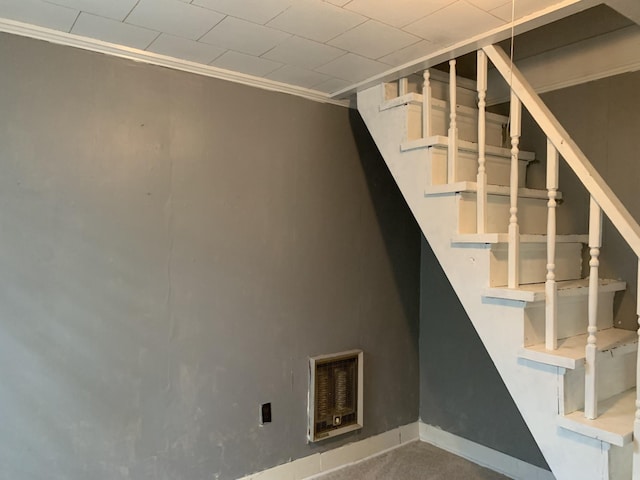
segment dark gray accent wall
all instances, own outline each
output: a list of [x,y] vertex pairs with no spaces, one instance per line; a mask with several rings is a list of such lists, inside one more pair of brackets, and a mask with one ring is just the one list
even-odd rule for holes
[[429,244],[423,237],[421,263],[420,360],[420,417],[423,422],[545,469],[549,468],[537,445],[472,324]]
[[[231,479],[418,420],[418,371],[419,231],[363,125],[348,109],[19,37],[0,34],[0,242],[0,479]],[[311,445],[306,443],[307,357],[355,348],[365,350],[365,429],[330,442]],[[273,424],[258,426],[258,405],[272,401]]]
[[[616,76],[544,94],[542,98],[547,105],[636,220],[640,222],[640,203],[638,199],[640,180],[640,150],[637,145],[640,128],[640,71]],[[618,327],[637,330],[636,300],[637,278],[637,258],[613,226],[606,219],[601,252],[601,276],[624,279],[628,285],[627,291],[616,296],[615,307],[615,320]],[[564,161],[560,160],[560,190],[564,196],[558,211],[558,233],[587,233],[589,201],[588,193]],[[535,151],[539,162],[528,167],[528,187],[545,188],[546,156],[546,138],[527,113],[523,118],[522,148]]]

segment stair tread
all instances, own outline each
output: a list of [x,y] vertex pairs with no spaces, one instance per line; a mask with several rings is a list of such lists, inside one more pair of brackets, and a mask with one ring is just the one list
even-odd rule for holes
[[[485,289],[483,293],[483,298],[493,298],[529,302],[539,302],[545,300],[545,283],[536,283],[532,284],[522,285],[517,288],[495,287]],[[559,297],[588,295],[588,290],[589,278],[561,281],[556,282]],[[610,279],[600,279],[599,292],[611,292],[622,291],[626,289],[626,282],[620,280]]]
[[[587,333],[558,340],[558,350],[546,350],[544,343],[519,348],[518,357],[546,364],[570,369],[574,369],[585,361],[585,347],[587,343]],[[608,328],[596,332],[598,352],[616,350],[617,353],[622,354],[637,350],[638,337],[637,332],[614,328]]]
[[[478,192],[477,183],[468,181],[459,182],[436,185],[427,186],[424,191],[424,196],[452,194],[464,192]],[[541,189],[521,188],[518,189],[518,194],[520,198],[531,198],[548,200],[548,191]],[[510,196],[510,187],[501,185],[487,184],[487,194],[495,195]],[[561,192],[557,192],[557,199],[563,198]]]
[[[458,234],[453,236],[451,240],[452,244],[485,244],[508,243],[508,233],[486,233],[484,234]],[[588,243],[588,234],[571,234],[569,235],[556,235],[556,243]],[[543,234],[520,234],[520,243],[541,243],[546,244],[548,236]]]
[[[435,135],[430,137],[407,141],[402,143],[400,147],[401,151],[405,151],[423,148],[436,147],[446,148],[448,145],[448,136]],[[485,155],[501,156],[507,158],[511,158],[511,149],[487,144],[485,147]],[[458,150],[469,151],[474,153],[478,152],[478,143],[458,139]],[[529,162],[535,160],[535,152],[520,150],[518,156],[519,159]]]
[[558,418],[558,422],[561,427],[589,437],[604,441],[617,446],[623,446],[631,442],[633,437],[633,426],[635,414],[635,408],[636,392],[634,388],[599,402],[598,409],[599,414],[598,418],[592,420],[585,418],[584,411],[579,410]]
[[[408,93],[388,100],[383,101],[379,108],[382,111],[408,104],[422,105],[423,101],[423,96],[421,93],[413,92]],[[509,117],[502,115],[491,112],[485,112],[486,119],[498,123],[507,123]],[[436,98],[432,98],[432,106],[447,110],[448,109],[446,100]],[[477,108],[473,108],[469,106],[458,104],[457,109],[458,111],[463,110],[477,112]]]

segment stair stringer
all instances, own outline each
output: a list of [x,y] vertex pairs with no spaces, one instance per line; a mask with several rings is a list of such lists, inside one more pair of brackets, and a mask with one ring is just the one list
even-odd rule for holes
[[556,478],[560,480],[589,479],[609,479],[609,444],[560,429],[557,424],[564,370],[558,367],[542,365],[518,358],[518,349],[522,346],[524,335],[524,308],[514,308],[505,302],[483,302],[482,293],[489,285],[489,249],[480,247],[452,248],[451,241],[457,230],[455,194],[425,197],[426,153],[420,150],[401,152],[400,145],[406,138],[406,106],[401,106],[383,111],[379,109],[383,93],[380,85],[358,92],[358,109],[389,169],[483,343]]

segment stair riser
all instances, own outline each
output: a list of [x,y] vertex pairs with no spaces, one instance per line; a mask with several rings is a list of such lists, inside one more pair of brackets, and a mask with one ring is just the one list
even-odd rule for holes
[[[598,400],[602,400],[632,388],[636,385],[636,351],[624,354],[613,354],[609,351],[598,352],[596,364],[598,383],[597,388]],[[564,376],[564,404],[565,414],[584,409],[584,378],[585,373],[584,366],[571,370],[567,370]]]
[[[520,244],[519,271],[519,284],[528,284],[545,282],[547,273],[546,244]],[[563,243],[556,246],[555,276],[557,281],[572,280],[581,278],[582,262],[582,243]],[[490,287],[506,286],[508,277],[508,244],[498,244],[491,247],[490,272]]]
[[[458,137],[459,139],[477,143],[478,139],[478,126],[477,111],[471,111],[466,108],[457,108],[457,119]],[[448,104],[439,103],[432,108],[431,121],[431,135],[438,135],[447,136],[449,127],[449,117]],[[407,121],[407,139],[408,141],[422,138],[422,106],[413,104],[408,106]],[[486,125],[486,145],[503,146],[503,125],[501,121],[497,121],[492,118],[487,118]]]
[[[518,202],[518,220],[521,234],[546,234],[547,214],[547,199],[520,198]],[[498,195],[487,195],[487,233],[507,233],[510,216],[509,212],[510,206],[508,196]],[[476,193],[462,193],[458,195],[458,234],[477,233],[476,224],[477,226]]]
[[[578,296],[576,297],[558,297],[558,338],[561,339],[586,333],[588,324],[588,296]],[[524,347],[545,342],[545,302],[534,302],[525,308],[525,314]],[[599,330],[613,326],[613,306],[614,292],[599,293],[598,300],[597,325]]]
[[[457,166],[454,179],[450,182],[447,182],[447,163],[448,149],[446,148],[433,147],[428,149],[427,172],[427,185],[439,185],[462,181],[476,182],[478,166],[477,153],[466,151],[458,151]],[[487,183],[495,185],[509,185],[510,181],[510,158],[503,157],[492,155],[486,155],[486,161]],[[525,187],[526,168],[529,161],[524,160],[519,160],[519,179],[518,183],[519,187]]]
[[[466,80],[458,78],[458,84],[456,90],[456,99],[458,104],[474,108],[477,108],[477,92],[475,88],[466,88],[460,85]],[[436,78],[439,73],[432,71],[430,82],[431,90],[432,94],[432,98],[437,99],[448,100],[449,96],[449,82]],[[423,79],[421,75],[413,75],[408,78],[408,93],[410,92],[422,94]],[[385,100],[389,100],[398,97],[399,94],[397,81],[384,84],[384,90]]]

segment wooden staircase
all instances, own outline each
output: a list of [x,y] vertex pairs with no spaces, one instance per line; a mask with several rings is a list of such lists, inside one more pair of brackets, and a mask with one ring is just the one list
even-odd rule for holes
[[[639,228],[616,200],[602,195],[612,195],[597,176],[582,178],[593,174],[591,165],[572,165],[584,155],[565,150],[571,139],[556,135],[557,121],[536,116],[540,101],[515,69],[508,74],[514,79],[511,118],[485,112],[487,54],[500,70],[504,68],[505,54],[491,46],[478,53],[478,82],[456,77],[454,60],[449,74],[433,70],[358,92],[358,109],[410,207],[557,479],[640,479],[640,466],[632,467],[636,402],[637,355],[638,333],[613,327],[614,294],[627,288],[624,281],[597,278],[603,209],[635,250]],[[593,194],[589,233],[555,234],[555,210],[561,197],[557,183],[558,150]],[[536,155],[518,150],[520,102],[524,102],[549,138],[547,190],[525,189],[527,165]],[[588,245],[589,267],[583,266],[583,252]]]

